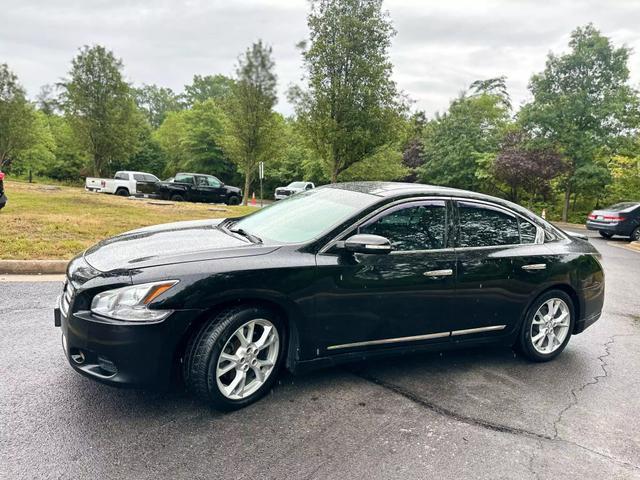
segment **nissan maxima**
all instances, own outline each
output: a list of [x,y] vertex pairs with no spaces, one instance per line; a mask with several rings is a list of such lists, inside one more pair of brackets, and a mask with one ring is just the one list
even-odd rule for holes
[[139,229],[105,240],[71,261],[55,315],[56,326],[61,326],[63,350],[71,366],[81,374],[106,384],[164,388],[180,377],[190,390],[219,409],[230,410],[248,405],[268,392],[283,368],[296,372],[367,358],[477,345],[514,346],[533,362],[549,361],[561,353],[573,335],[581,333],[601,316],[604,294],[604,277],[597,250],[583,237],[568,235],[522,207],[503,200],[466,191],[415,184],[368,182],[331,185],[303,192],[240,219],[181,222]]

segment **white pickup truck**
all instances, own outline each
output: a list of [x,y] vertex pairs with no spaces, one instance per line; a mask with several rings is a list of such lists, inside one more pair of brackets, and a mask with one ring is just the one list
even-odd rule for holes
[[150,193],[154,190],[153,185],[159,182],[158,178],[151,174],[142,172],[126,171],[120,171],[115,174],[113,179],[86,177],[85,189],[89,191],[127,196],[135,195],[141,193]]

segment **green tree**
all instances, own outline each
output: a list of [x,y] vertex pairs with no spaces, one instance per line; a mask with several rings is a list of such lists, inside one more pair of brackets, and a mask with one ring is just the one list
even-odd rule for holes
[[155,139],[163,150],[166,160],[165,174],[171,176],[180,171],[195,171],[220,176],[224,181],[228,182],[234,179],[235,171],[234,167],[228,159],[222,147],[226,135],[227,121],[223,111],[214,100],[210,99],[204,102],[197,102],[192,109],[168,113],[164,121],[154,134]]
[[191,84],[186,86],[182,95],[182,99],[188,106],[192,106],[199,102],[203,102],[209,99],[213,99],[217,101],[221,102],[227,99],[232,95],[232,91],[234,84],[234,80],[223,75],[217,75],[205,76],[195,75]]
[[509,112],[500,95],[483,93],[470,97],[462,95],[451,103],[448,112],[438,116],[424,127],[423,148],[424,164],[417,169],[419,179],[425,182],[466,189],[478,190],[483,185],[477,174],[479,164],[486,160],[486,154],[497,154],[500,142],[509,123]]
[[47,122],[54,141],[53,152],[53,158],[41,165],[38,171],[39,174],[49,178],[68,181],[79,181],[82,175],[86,173],[87,166],[90,164],[90,155],[76,136],[69,122],[65,117],[54,115],[47,115]]
[[225,148],[230,158],[244,175],[244,205],[248,202],[251,186],[257,170],[258,162],[268,162],[278,150],[279,141],[281,137],[277,134],[279,126],[273,108],[277,100],[276,87],[277,78],[274,72],[275,65],[272,56],[272,49],[259,41],[251,46],[239,59],[236,71],[237,77],[232,94],[227,103],[229,126]]
[[178,95],[175,94],[170,88],[160,87],[154,84],[150,85],[145,85],[134,90],[136,103],[139,109],[143,112],[149,123],[154,129],[159,127],[162,123],[168,112],[181,110],[183,106]]
[[374,155],[388,144],[396,141],[396,130],[391,126],[393,119],[404,107],[399,100],[395,83],[391,80],[392,66],[388,52],[394,32],[388,13],[382,11],[382,0],[316,0],[311,3],[311,11],[308,17],[308,24],[310,31],[310,46],[303,50],[303,59],[307,74],[308,84],[306,89],[296,88],[291,90],[290,95],[301,123],[318,155],[323,160],[328,175],[332,182],[336,182],[340,174],[359,162]]
[[37,141],[35,129],[36,117],[33,106],[27,101],[24,89],[19,83],[16,75],[10,71],[7,64],[0,64],[0,169],[7,167],[18,157],[20,153],[32,147]]
[[626,47],[615,48],[607,37],[603,36],[592,24],[574,30],[569,41],[570,52],[562,55],[549,54],[544,71],[532,77],[529,87],[533,96],[533,101],[522,109],[519,115],[523,125],[539,140],[557,146],[567,159],[568,173],[563,183],[564,197],[562,219],[567,221],[572,193],[593,192],[596,187],[606,181],[606,171],[599,167],[596,159],[614,154],[621,145],[621,141],[637,123],[638,109],[637,93],[628,85],[629,71],[627,66],[630,50]]
[[75,133],[84,144],[91,155],[94,175],[102,175],[111,169],[110,163],[130,156],[137,150],[140,130],[143,120],[136,107],[132,90],[122,77],[123,64],[121,60],[115,58],[112,52],[99,45],[94,47],[84,46],[73,60],[68,79],[62,83],[62,107]]

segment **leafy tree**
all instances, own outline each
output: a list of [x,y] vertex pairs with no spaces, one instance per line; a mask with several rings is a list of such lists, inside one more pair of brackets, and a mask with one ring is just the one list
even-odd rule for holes
[[53,150],[53,158],[43,163],[38,170],[37,173],[46,177],[66,181],[78,181],[83,174],[86,174],[86,169],[90,162],[90,155],[76,136],[68,120],[64,117],[53,115],[47,115],[48,126],[54,141]]
[[518,203],[520,190],[526,190],[534,199],[537,194],[549,194],[549,182],[563,172],[565,168],[561,155],[551,148],[545,147],[534,147],[530,145],[530,140],[523,131],[512,131],[506,135],[500,152],[497,156],[493,165],[493,174],[497,180],[503,182],[509,187],[508,198]]
[[404,107],[399,100],[395,83],[391,80],[392,66],[388,52],[394,32],[388,13],[382,11],[382,0],[314,0],[307,20],[310,31],[310,46],[303,50],[303,59],[307,74],[308,84],[306,89],[296,88],[291,90],[290,95],[301,123],[317,154],[323,160],[327,174],[332,182],[336,182],[340,174],[359,162],[376,154],[379,150],[396,141],[397,129],[389,126]]
[[407,128],[408,130],[408,137],[404,143],[402,157],[402,164],[408,169],[408,173],[404,180],[410,182],[415,182],[417,179],[417,169],[424,164],[424,147],[423,138],[424,129],[427,123],[425,112],[419,111],[412,115],[408,122]]
[[154,128],[158,128],[166,116],[168,112],[181,110],[183,107],[178,96],[170,88],[160,87],[153,84],[151,85],[144,85],[134,91],[137,106],[145,115],[150,125]]
[[224,113],[214,100],[210,99],[204,102],[197,102],[192,109],[168,113],[163,123],[154,134],[155,139],[161,147],[166,159],[165,175],[171,176],[180,171],[194,171],[217,175],[227,182],[235,179],[235,169],[225,154],[222,147],[225,136],[227,121]]
[[610,169],[612,182],[607,186],[606,193],[608,201],[613,203],[615,202],[635,200],[640,199],[640,156],[633,157],[625,156],[614,156],[611,160],[609,165]]
[[123,170],[142,171],[154,174],[157,176],[162,176],[165,170],[167,161],[165,153],[157,140],[153,137],[151,128],[148,125],[140,130],[140,136],[137,150],[127,158],[113,162],[112,167],[115,170]]
[[538,139],[556,145],[568,160],[568,170],[564,184],[564,200],[562,217],[566,222],[570,205],[571,194],[593,188],[602,181],[603,170],[597,167],[597,159],[615,153],[621,145],[621,139],[628,134],[637,123],[638,111],[637,93],[628,85],[629,71],[627,66],[630,50],[626,47],[615,48],[607,37],[603,36],[592,24],[574,30],[569,43],[570,52],[560,56],[549,54],[544,71],[533,76],[529,87],[533,95],[533,102],[522,108],[520,118],[524,126]]
[[272,56],[272,49],[259,41],[251,46],[239,59],[236,72],[237,79],[232,89],[233,93],[228,102],[229,133],[226,144],[226,151],[244,175],[244,204],[247,204],[253,179],[260,161],[268,162],[278,149],[279,139],[276,116],[272,110],[277,100],[276,87],[277,78],[274,72],[275,65]]
[[62,83],[62,107],[75,133],[82,141],[92,157],[94,174],[99,175],[105,174],[111,168],[109,163],[127,158],[137,150],[140,130],[143,120],[136,107],[131,88],[124,80],[121,73],[123,66],[122,61],[115,58],[112,52],[99,45],[94,47],[84,46],[73,60],[69,78]]
[[55,161],[55,139],[49,126],[48,116],[40,111],[33,112],[34,120],[31,130],[31,134],[32,142],[30,146],[17,152],[15,157],[17,160],[14,171],[21,174],[34,173],[39,174],[48,165]]
[[55,87],[49,84],[46,84],[41,87],[39,92],[36,97],[36,105],[38,109],[47,115],[53,115],[57,113],[59,109],[59,102],[57,97],[55,94]]
[[512,108],[510,96],[507,89],[505,76],[498,77],[482,80],[475,80],[470,86],[471,96],[476,96],[484,94],[495,95],[501,99],[504,106],[509,110]]
[[10,71],[7,64],[0,64],[0,169],[9,166],[18,156],[22,152],[33,146],[38,141],[34,130],[36,119],[35,113],[31,104],[27,101],[24,89],[19,83],[16,75]]
[[424,165],[418,168],[418,176],[421,181],[465,189],[479,189],[481,183],[476,173],[480,161],[487,154],[497,154],[500,142],[509,123],[509,112],[500,96],[484,93],[470,97],[462,95],[451,103],[448,112],[438,116],[427,124],[424,130],[423,145]]
[[183,101],[189,106],[193,106],[196,102],[203,102],[209,99],[213,99],[221,102],[227,99],[232,95],[232,91],[234,84],[234,80],[223,75],[204,76],[195,75],[191,84],[185,86],[184,92],[182,96]]

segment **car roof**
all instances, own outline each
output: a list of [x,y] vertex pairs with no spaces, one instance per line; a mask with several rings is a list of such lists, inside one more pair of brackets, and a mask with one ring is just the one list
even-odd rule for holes
[[183,175],[202,176],[209,176],[213,177],[215,175],[207,174],[195,173],[183,172],[179,172],[174,176]]
[[506,207],[530,218],[535,217],[537,221],[542,221],[546,225],[551,226],[549,223],[540,218],[532,212],[524,207],[504,199],[488,195],[466,190],[440,186],[414,183],[373,181],[366,181],[362,182],[350,182],[331,184],[319,188],[333,188],[363,193],[380,197],[382,199],[410,197],[416,195],[428,195],[465,198],[471,200],[477,200],[489,202]]

